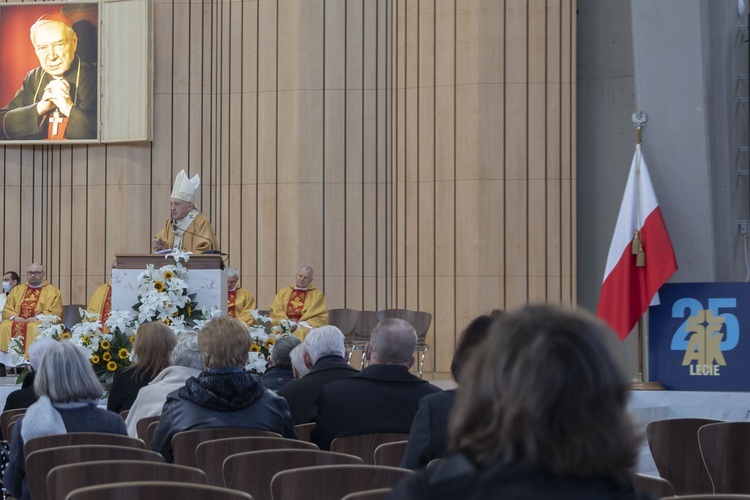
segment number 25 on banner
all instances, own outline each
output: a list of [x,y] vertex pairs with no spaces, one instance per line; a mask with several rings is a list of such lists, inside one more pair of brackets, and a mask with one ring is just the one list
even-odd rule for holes
[[740,334],[739,323],[735,315],[721,310],[736,309],[736,298],[708,298],[708,309],[699,301],[693,298],[685,297],[676,301],[672,308],[672,318],[687,318],[677,329],[672,337],[671,350],[685,352],[681,365],[689,367],[690,375],[720,376],[719,367],[727,365],[722,351],[728,351],[733,349],[738,345]]

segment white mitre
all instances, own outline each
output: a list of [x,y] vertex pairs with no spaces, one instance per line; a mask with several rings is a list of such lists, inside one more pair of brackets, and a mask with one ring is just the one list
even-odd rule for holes
[[177,175],[174,184],[172,192],[170,197],[182,200],[191,203],[195,202],[196,193],[200,183],[200,178],[197,173],[193,178],[189,178],[183,168]]

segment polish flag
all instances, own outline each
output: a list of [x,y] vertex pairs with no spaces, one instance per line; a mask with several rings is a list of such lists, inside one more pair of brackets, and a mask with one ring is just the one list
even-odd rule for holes
[[597,314],[624,340],[646,311],[660,288],[678,268],[672,245],[665,226],[641,149],[641,145],[637,143],[607,260]]

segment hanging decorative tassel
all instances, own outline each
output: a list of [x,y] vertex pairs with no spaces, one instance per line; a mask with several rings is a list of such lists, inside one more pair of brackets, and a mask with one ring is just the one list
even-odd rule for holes
[[634,235],[634,237],[631,244],[631,254],[636,255],[641,251],[642,251],[642,246],[640,236],[640,232],[636,231]]
[[637,253],[636,260],[636,266],[639,267],[645,267],[646,263],[645,252],[644,253],[642,242],[639,241],[639,249]]
[[645,267],[645,253],[643,249],[642,241],[640,235],[640,231],[636,231],[633,239],[631,245],[631,254],[636,256],[636,267]]

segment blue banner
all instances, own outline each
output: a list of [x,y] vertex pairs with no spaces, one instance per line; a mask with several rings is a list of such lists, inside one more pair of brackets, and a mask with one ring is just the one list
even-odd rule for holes
[[685,283],[665,284],[659,291],[661,305],[650,307],[649,324],[649,380],[661,383],[669,390],[710,391],[750,391],[750,283],[733,282],[729,283]]

